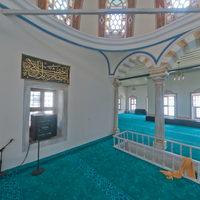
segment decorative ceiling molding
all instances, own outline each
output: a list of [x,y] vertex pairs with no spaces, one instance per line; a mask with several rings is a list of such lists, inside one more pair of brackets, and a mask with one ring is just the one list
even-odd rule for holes
[[177,64],[178,61],[182,62],[186,62],[188,61],[192,62],[199,59],[199,52],[196,51],[200,48],[200,33],[199,28],[188,33],[173,43],[166,51],[163,55],[162,59],[161,57],[162,63],[160,64],[164,63],[168,63],[170,69],[174,68]]

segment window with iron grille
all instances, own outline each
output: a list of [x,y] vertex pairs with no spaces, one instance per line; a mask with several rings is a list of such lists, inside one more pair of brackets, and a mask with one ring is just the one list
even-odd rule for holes
[[[48,9],[51,10],[63,10],[70,9],[74,8],[74,0],[49,0],[48,3]],[[67,25],[72,26],[72,24],[73,16],[71,15],[56,15],[57,18],[62,21],[66,23]]]
[[[101,37],[124,38],[133,36],[133,34],[134,14],[120,14],[115,13],[117,14],[100,14],[99,17],[99,34],[97,34]],[[136,0],[99,0],[99,9],[119,9],[134,8],[136,3]]]
[[[165,0],[165,4],[166,8],[184,8],[193,7],[197,7],[198,3],[198,1],[196,0]],[[165,16],[165,23],[167,24],[173,21],[179,17],[185,14],[181,13],[182,14],[168,13],[167,13]]]
[[[85,0],[38,0],[38,7],[42,9],[49,10],[59,10],[76,9],[81,9],[83,5],[83,1]],[[61,15],[55,15],[55,17],[63,22],[68,25],[73,27],[74,28],[79,30],[80,28],[80,24],[81,16],[79,15],[71,15],[63,14]]]
[[[156,0],[156,7],[159,8],[187,8],[191,7],[194,8],[199,6],[198,0]],[[165,25],[165,24],[169,24],[171,22],[184,15],[184,13],[165,13],[167,14],[159,13],[161,14],[157,14],[157,28],[158,28]]]
[[[105,16],[105,36],[109,37],[110,36],[125,37],[126,33],[126,27],[127,15],[125,14],[110,14]],[[107,0],[106,4],[106,8],[113,9],[118,9],[127,8],[127,0]]]

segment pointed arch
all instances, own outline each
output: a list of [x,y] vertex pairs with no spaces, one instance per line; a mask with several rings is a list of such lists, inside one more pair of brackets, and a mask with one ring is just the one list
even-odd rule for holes
[[120,71],[118,70],[122,69],[121,65],[125,60],[134,55],[135,56],[143,58],[141,60],[147,68],[147,69],[152,66],[156,65],[156,59],[153,55],[148,52],[142,51],[138,51],[136,52],[132,52],[126,56],[117,64],[115,69],[113,73],[113,75],[116,75],[117,71]]

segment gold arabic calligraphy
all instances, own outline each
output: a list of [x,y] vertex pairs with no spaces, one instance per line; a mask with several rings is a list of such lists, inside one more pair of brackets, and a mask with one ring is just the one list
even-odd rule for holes
[[27,58],[23,61],[22,66],[22,72],[23,78],[35,79],[39,80],[48,81],[53,81],[62,83],[69,84],[69,66],[55,65],[56,64],[47,65],[47,62],[40,60],[32,60],[29,58]]

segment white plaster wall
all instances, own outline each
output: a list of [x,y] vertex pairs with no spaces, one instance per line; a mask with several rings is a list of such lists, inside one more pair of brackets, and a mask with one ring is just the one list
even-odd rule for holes
[[[147,105],[146,101],[147,97],[147,85],[143,85],[139,86],[134,86],[135,90],[131,89],[134,87],[132,86],[128,87],[127,94],[128,99],[131,96],[135,96],[137,98],[136,103],[136,108],[141,109],[147,109],[147,108],[146,104]],[[119,97],[123,97],[121,98],[122,104],[122,109],[118,112],[120,113],[124,113],[126,108],[126,87],[119,87]]]
[[118,110],[118,113],[124,113],[126,108],[126,98],[125,87],[119,87],[118,93],[119,91],[119,96],[121,99],[121,110]]
[[[144,15],[139,15],[138,13],[135,17],[134,34],[136,36],[140,35],[147,34],[156,30],[156,17],[157,16],[148,14]],[[155,0],[137,0],[136,5],[137,8],[154,8],[155,6]]]
[[[112,82],[108,77],[108,72],[104,58],[99,53],[62,42],[55,39],[43,33],[38,31],[14,17],[5,17],[1,15],[0,18],[1,29],[0,40],[0,94],[0,147],[7,143],[12,137],[16,140],[9,146],[5,152],[3,160],[3,169],[10,168],[16,166],[23,160],[26,152],[22,152],[23,112],[23,104],[24,80],[20,79],[21,69],[21,54],[23,53],[64,64],[71,65],[71,83],[68,89],[68,136],[66,141],[62,141],[54,145],[46,146],[41,148],[41,157],[45,157],[54,154],[90,141],[98,139],[110,134],[112,129],[113,109],[113,91]],[[36,149],[31,147],[30,153],[26,162],[32,161],[36,159]]]
[[[93,35],[98,36],[98,16],[94,15],[83,15],[81,16],[80,31],[83,32]],[[97,8],[98,8],[98,0],[84,0],[83,7],[83,9],[93,10]]]
[[136,108],[139,109],[146,109],[146,105],[147,91],[147,85],[142,85],[140,86],[134,86],[135,90],[132,89],[134,88],[130,86],[128,89],[128,97],[133,96],[137,97],[136,98]]
[[[200,78],[199,80],[200,75],[200,71],[195,71],[191,72],[185,73],[185,80],[181,81],[173,81],[171,77],[170,77],[165,81],[165,85],[164,89],[165,91],[168,90],[173,92],[177,94],[177,102],[176,106],[177,110],[177,116],[175,117],[182,118],[191,118],[191,92],[193,92],[195,90],[200,88]],[[155,113],[155,92],[154,85],[153,81],[149,80],[148,85],[148,89],[149,109],[149,115],[154,115]]]

